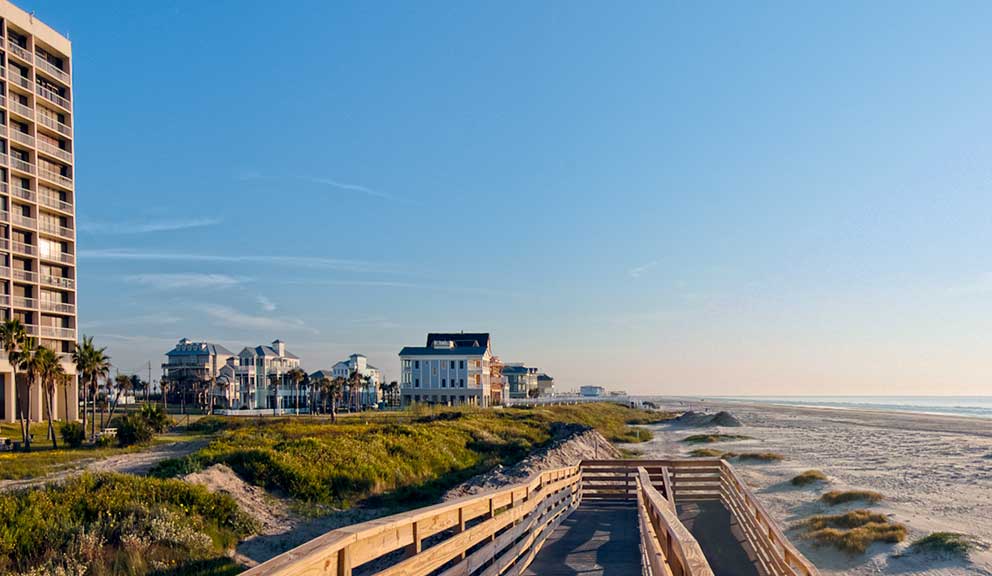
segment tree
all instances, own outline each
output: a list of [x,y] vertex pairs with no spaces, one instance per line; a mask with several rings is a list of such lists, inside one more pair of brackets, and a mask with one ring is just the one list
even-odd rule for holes
[[[353,370],[350,374],[347,381],[348,389],[348,403],[350,407],[354,408],[356,407],[360,409],[360,406],[356,406],[355,395],[356,390],[361,391],[364,385],[365,377],[357,370]],[[359,405],[361,398],[359,393]]]
[[325,396],[325,401],[330,399],[330,411],[332,423],[336,423],[336,414],[337,402],[342,393],[347,381],[342,377],[336,377],[332,379],[325,376],[322,380]]
[[85,426],[88,403],[92,397],[92,415],[90,419],[91,435],[95,437],[96,393],[100,376],[108,375],[110,366],[109,358],[105,353],[106,348],[96,348],[91,337],[83,335],[81,342],[76,345],[72,353],[72,357],[83,384],[84,390],[83,420]]
[[273,414],[278,414],[279,408],[279,385],[280,375],[271,372],[268,376],[270,386],[273,392],[273,401],[274,407]]
[[[7,356],[9,362],[14,369],[15,390],[20,388],[17,384],[17,369],[16,354],[28,337],[25,328],[17,318],[4,321],[0,326],[0,344]],[[30,435],[26,419],[20,417],[24,412],[22,404],[24,400],[17,391],[16,411],[21,423],[23,445],[26,450],[30,451]]]
[[298,416],[300,407],[299,403],[300,399],[300,384],[307,378],[307,374],[301,369],[297,367],[289,371],[286,375],[294,382],[295,388],[295,412]]
[[[122,393],[126,394],[131,389],[132,383],[132,378],[124,374],[117,374],[114,380],[114,386],[116,389],[114,402],[111,406],[109,415],[108,422],[112,420],[117,407]],[[108,389],[110,381],[108,377]]]
[[58,448],[56,434],[53,422],[55,416],[54,411],[54,400],[58,383],[64,380],[65,373],[58,356],[51,349],[41,346],[35,353],[34,362],[40,384],[45,397],[48,425],[48,434],[54,449]]
[[25,372],[24,384],[22,386],[23,390],[18,395],[19,413],[25,450],[30,451],[29,413],[30,407],[30,393],[39,373],[38,346],[36,340],[29,336],[22,341],[18,349],[9,354],[9,362],[14,368],[16,374],[17,369]]

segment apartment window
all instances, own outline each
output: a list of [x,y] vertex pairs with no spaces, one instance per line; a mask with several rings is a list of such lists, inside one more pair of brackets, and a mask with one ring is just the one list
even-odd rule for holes
[[421,379],[417,378],[415,380],[415,387],[418,388],[420,387],[420,380]]
[[459,361],[459,367],[460,369],[464,369],[465,367],[465,362],[466,361],[463,360]]
[[455,361],[450,361],[449,369],[454,369],[455,367]]
[[462,389],[463,388],[465,387],[465,383],[464,379],[460,379],[459,381],[459,385]]
[[420,369],[420,362],[419,360],[415,360],[414,363],[414,368],[416,369]]
[[441,382],[441,386],[442,388],[446,388],[447,386],[447,380],[443,378],[442,378]]

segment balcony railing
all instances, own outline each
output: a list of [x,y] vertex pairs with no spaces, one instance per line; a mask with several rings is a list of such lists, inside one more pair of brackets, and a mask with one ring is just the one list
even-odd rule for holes
[[48,275],[41,275],[41,283],[52,286],[69,289],[75,289],[75,283],[74,279]]
[[0,153],[0,166],[5,166],[9,165],[9,158],[8,154]]
[[0,95],[0,106],[5,107],[7,107],[7,101],[6,96],[2,95]]
[[4,193],[4,194],[8,193],[8,184],[5,182],[0,182],[0,193]]
[[10,277],[11,269],[10,267],[6,266],[0,266],[0,277],[5,278],[6,278]]
[[0,66],[0,78],[5,78],[6,74],[6,69],[4,66]]
[[37,221],[34,217],[26,216],[18,212],[13,212],[11,215],[11,223],[24,227],[31,228],[33,229],[37,227]]
[[73,236],[73,229],[61,225],[57,223],[41,220],[39,223],[39,230],[48,233],[54,234],[71,239]]
[[[0,124],[0,136],[6,137],[7,135],[7,127],[4,125]],[[4,98],[1,94],[0,97],[0,105],[4,105]]]
[[[0,210],[0,222],[9,222],[9,212],[5,210]],[[3,246],[3,249],[9,249],[9,244],[6,244],[6,239],[0,239],[5,242],[0,242],[0,246]]]
[[19,308],[28,308],[32,309],[37,308],[37,301],[33,298],[29,298],[17,296],[13,296],[12,299],[13,306]]
[[56,302],[52,302],[43,300],[41,302],[41,310],[65,314],[75,314],[75,306],[72,304]]
[[29,77],[18,74],[13,74],[8,80],[15,85],[30,91],[31,87],[31,81]]
[[34,164],[16,157],[10,155],[10,167],[27,173],[34,174],[35,170]]
[[40,177],[67,187],[73,187],[73,182],[72,178],[63,175],[55,171],[45,168],[39,168],[38,173]]
[[35,88],[36,94],[61,107],[67,111],[71,111],[71,102],[55,92],[42,86],[38,85]]
[[[0,238],[0,250],[10,251],[10,242],[8,239],[4,238]],[[5,211],[3,214],[7,214]]]
[[31,64],[33,61],[31,57],[31,53],[27,49],[22,47],[11,40],[8,41],[9,52],[16,56],[22,60],[26,63]]
[[29,119],[34,119],[34,111],[29,107],[20,103],[13,99],[9,99],[7,107],[10,111]]
[[13,251],[32,256],[37,254],[37,248],[36,246],[17,241],[11,241],[11,246]]
[[57,119],[42,114],[38,114],[38,122],[42,125],[58,132],[66,136],[72,137],[72,131],[71,127],[58,121]]
[[35,196],[34,192],[29,189],[18,187],[20,186],[14,186],[11,191],[13,196],[34,202]]
[[69,73],[57,67],[40,54],[36,54],[35,62],[38,67],[67,84],[71,83],[71,77]]
[[43,194],[45,193],[39,195],[39,203],[44,206],[55,209],[67,212],[72,212],[73,208],[73,205],[60,199],[60,198],[50,194]]
[[64,339],[75,339],[75,329],[69,328],[46,326],[40,326],[40,336],[44,337]]
[[7,294],[0,294],[0,306],[9,307],[10,305],[10,296]]
[[12,129],[10,132],[10,138],[13,140],[33,147],[35,145],[35,141],[34,137],[28,134],[22,132],[16,129]]
[[19,269],[12,269],[11,276],[14,280],[33,283],[38,281],[38,274],[32,271]]
[[36,143],[37,149],[45,153],[55,157],[68,163],[72,163],[72,157],[71,153],[42,139],[38,139]]

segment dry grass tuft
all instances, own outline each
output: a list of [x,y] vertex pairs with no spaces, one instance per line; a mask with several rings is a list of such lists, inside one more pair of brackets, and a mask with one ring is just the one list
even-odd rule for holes
[[950,556],[967,556],[974,545],[973,541],[967,536],[961,533],[947,532],[936,532],[913,542],[910,547],[912,551],[922,552],[926,552]]
[[791,479],[791,484],[795,486],[805,486],[813,483],[827,481],[827,476],[822,472],[818,470],[807,470],[796,476]]
[[724,441],[730,441],[752,439],[752,437],[744,435],[724,434],[697,434],[686,437],[682,441],[686,443],[712,443]]
[[864,553],[870,545],[876,542],[898,543],[905,539],[906,529],[904,525],[893,522],[885,515],[862,509],[836,515],[819,515],[811,517],[801,524],[804,529],[803,536],[820,545],[832,545],[839,549],[852,553]]
[[831,506],[851,502],[859,501],[871,503],[876,503],[884,499],[883,495],[875,491],[863,490],[835,491],[823,493],[822,500]]
[[720,458],[724,457],[726,453],[722,451],[716,449],[708,448],[701,448],[699,449],[695,449],[690,452],[690,457],[713,457]]
[[[739,453],[732,456],[741,461],[774,462],[780,461],[784,459],[783,455],[777,453],[767,452],[759,452],[755,453]],[[732,457],[729,453],[726,457]]]

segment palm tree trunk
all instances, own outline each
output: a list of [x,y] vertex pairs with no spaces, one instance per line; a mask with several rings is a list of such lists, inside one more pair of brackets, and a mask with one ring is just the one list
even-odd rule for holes
[[[69,408],[69,391],[68,393],[69,386],[68,377],[63,377],[63,389],[64,405],[65,421],[68,422],[70,413]],[[77,409],[78,407],[78,397],[77,399]]]
[[46,385],[47,396],[48,418],[48,426],[50,438],[52,442],[53,449],[57,449],[58,447],[53,421],[54,403],[53,403],[55,392],[54,387],[50,387],[50,385]]

